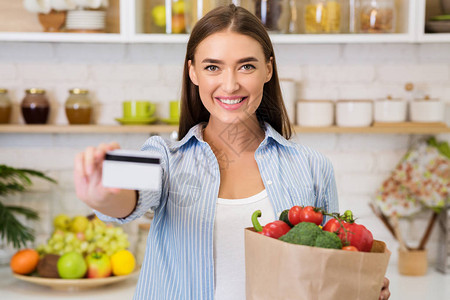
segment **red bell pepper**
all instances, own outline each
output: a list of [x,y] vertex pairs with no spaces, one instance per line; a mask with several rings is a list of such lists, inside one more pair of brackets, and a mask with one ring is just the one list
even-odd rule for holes
[[291,228],[289,225],[282,221],[278,220],[267,224],[263,227],[261,225],[258,220],[259,217],[261,217],[261,212],[262,211],[258,210],[253,213],[252,218],[252,223],[255,230],[260,233],[269,237],[275,238],[277,239],[287,233]]
[[370,252],[372,247],[373,241],[373,235],[365,226],[355,223],[352,212],[348,210],[343,215],[328,221],[323,228],[323,230],[337,233],[342,242],[344,246],[354,246],[360,251],[366,252]]

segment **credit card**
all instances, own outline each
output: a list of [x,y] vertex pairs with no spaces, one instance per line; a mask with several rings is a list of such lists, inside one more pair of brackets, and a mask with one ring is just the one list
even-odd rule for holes
[[117,149],[106,153],[103,163],[102,184],[106,187],[137,190],[158,190],[160,187],[162,173],[160,163],[161,157],[158,153],[143,151]]

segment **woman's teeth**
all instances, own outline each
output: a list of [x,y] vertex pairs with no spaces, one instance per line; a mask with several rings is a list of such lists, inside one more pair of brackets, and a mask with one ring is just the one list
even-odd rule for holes
[[232,100],[220,99],[219,97],[219,101],[223,102],[222,103],[230,105],[235,104],[242,102],[245,98],[244,96],[243,98]]

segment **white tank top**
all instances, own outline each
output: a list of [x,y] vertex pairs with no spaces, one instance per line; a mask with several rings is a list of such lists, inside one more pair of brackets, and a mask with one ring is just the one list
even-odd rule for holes
[[259,219],[262,226],[276,220],[273,207],[268,198],[266,189],[253,196],[242,199],[226,199],[218,198],[214,226],[214,250],[215,300],[245,300],[245,258],[244,229],[247,227],[252,227],[251,217],[254,211],[261,210],[262,215]]

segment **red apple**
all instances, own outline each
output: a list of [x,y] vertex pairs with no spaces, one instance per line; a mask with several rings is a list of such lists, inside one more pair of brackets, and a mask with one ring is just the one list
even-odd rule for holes
[[88,269],[87,272],[87,278],[99,278],[108,277],[111,275],[112,269],[110,259],[106,254],[98,252],[93,252],[95,253],[92,253],[86,257],[86,261]]

